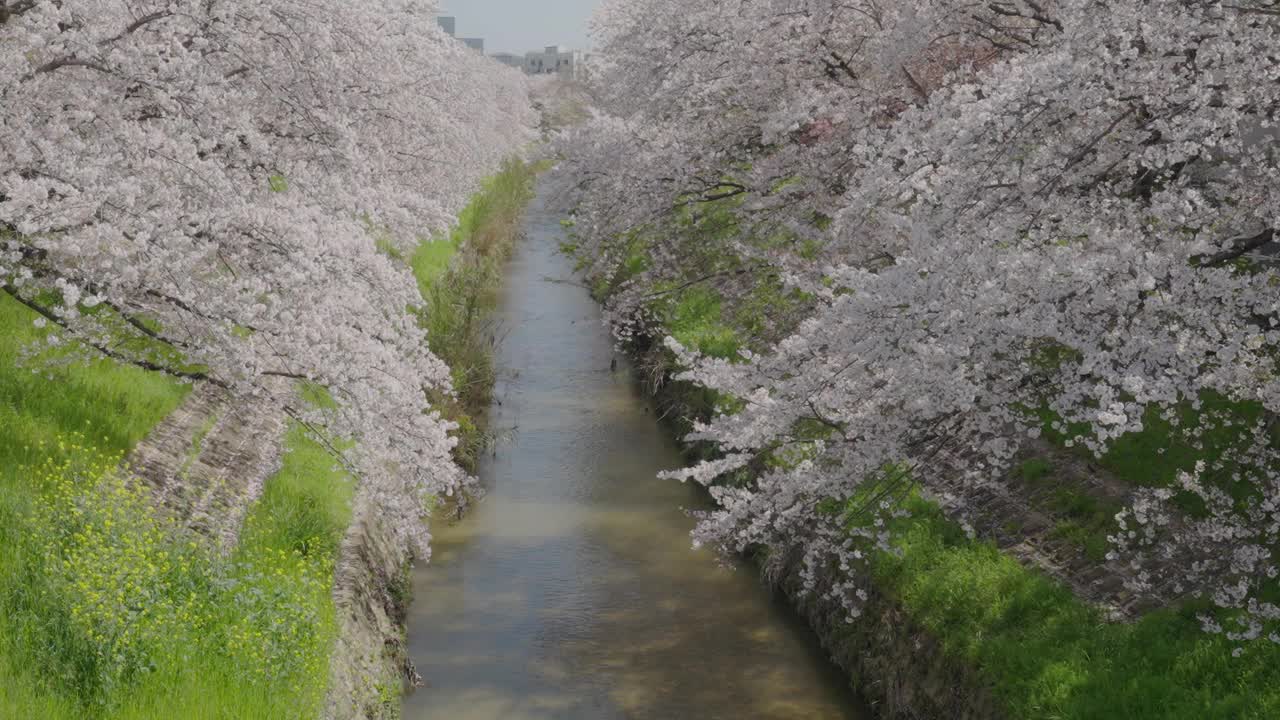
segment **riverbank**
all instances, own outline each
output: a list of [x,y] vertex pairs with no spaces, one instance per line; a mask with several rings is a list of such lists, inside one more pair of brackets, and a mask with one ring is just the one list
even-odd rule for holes
[[[166,376],[101,359],[86,361],[74,345],[49,345],[38,314],[0,293],[0,581],[0,716],[58,718],[244,717],[249,718],[380,717],[397,715],[404,678],[413,672],[402,650],[404,608],[408,601],[408,555],[366,503],[357,501],[354,482],[319,441],[286,420],[280,407],[233,401],[214,385],[190,386]],[[440,402],[462,427],[460,447],[473,453],[484,443],[468,410],[485,405],[483,317],[516,231],[533,169],[514,161],[483,187],[449,238],[422,245],[414,259],[438,350],[455,364],[461,392]],[[303,388],[302,402],[330,403],[322,388]]]
[[[1072,448],[1046,417],[1045,441],[1026,445],[1009,484],[1017,493],[976,499],[967,530],[943,513],[938,499],[898,493],[893,508],[911,513],[895,521],[892,552],[873,551],[867,566],[846,571],[830,564],[819,570],[818,589],[852,581],[868,590],[862,614],[848,623],[843,605],[819,592],[804,594],[794,548],[762,548],[757,552],[767,578],[783,589],[807,617],[851,682],[885,717],[1132,718],[1269,717],[1280,711],[1280,651],[1266,643],[1241,644],[1202,631],[1200,619],[1209,603],[1175,594],[1170,586],[1135,593],[1126,586],[1128,567],[1105,557],[1114,515],[1139,487],[1167,487],[1177,473],[1215,449],[1183,447],[1170,440],[1168,424],[1150,420],[1144,431],[1127,436],[1100,460]],[[811,298],[784,289],[776,275],[719,249],[737,226],[719,208],[735,201],[729,200],[678,213],[667,230],[651,228],[608,241],[593,240],[599,255],[583,256],[578,243],[569,243],[598,300],[613,307],[615,321],[626,322],[624,345],[640,365],[645,387],[678,437],[715,413],[732,411],[735,401],[676,378],[681,369],[673,353],[659,342],[666,334],[704,355],[734,361],[741,349],[764,354],[806,315]],[[684,276],[652,281],[645,232],[674,237],[691,259]],[[830,509],[854,534],[861,514],[858,498],[834,499]],[[716,457],[714,446],[686,444],[689,459]],[[1249,418],[1249,407],[1227,409]],[[751,483],[750,474],[724,482]]]
[[[450,366],[455,394],[432,396],[432,405],[457,426],[455,460],[472,473],[479,455],[492,441],[485,418],[495,379],[492,358],[496,330],[489,318],[503,280],[502,270],[520,236],[522,214],[532,195],[532,186],[538,167],[515,159],[505,162],[500,172],[491,177],[459,216],[459,222],[447,236],[425,240],[411,254],[402,255],[386,247],[386,252],[412,269],[424,302],[418,313],[429,334],[430,350]],[[396,544],[371,505],[359,503],[343,541],[333,595],[341,623],[336,647],[326,718],[400,718],[401,695],[423,682],[405,648],[405,622],[412,600],[413,556]],[[469,498],[455,498],[459,507],[439,510],[441,516],[463,511]]]
[[[326,689],[329,648],[336,628],[329,592],[336,545],[346,522],[343,492],[350,492],[349,481],[335,474],[324,452],[296,431],[278,439],[286,445],[282,465],[257,422],[161,374],[120,366],[108,359],[48,366],[49,357],[27,358],[22,349],[46,336],[35,314],[5,296],[0,301],[0,470],[0,624],[0,715],[7,717],[75,718],[234,717],[289,718],[315,716]],[[125,455],[170,467],[164,484],[120,467]],[[191,434],[159,432],[166,419],[182,416]],[[232,529],[221,521],[240,517]],[[76,352],[63,346],[50,353]]]
[[[1127,718],[1272,717],[1277,710],[1277,653],[1268,646],[1251,646],[1236,656],[1237,644],[1202,631],[1199,618],[1209,605],[1197,600],[1175,601],[1161,607],[1141,606],[1120,617],[1114,599],[1143,600],[1119,587],[1072,530],[1104,510],[1109,498],[1069,473],[1071,453],[1042,450],[1018,468],[1036,487],[1052,486],[1036,506],[1001,506],[973,538],[932,503],[917,497],[907,501],[912,516],[897,520],[895,553],[877,553],[870,566],[872,589],[861,616],[848,623],[841,603],[822,596],[822,590],[849,578],[837,568],[828,566],[815,593],[803,593],[799,562],[761,551],[763,571],[807,617],[835,662],[849,672],[850,682],[886,717],[1038,718],[1048,711],[1065,718],[1123,717]],[[692,418],[707,407],[705,390],[667,376],[657,387],[656,401],[667,418]],[[1161,466],[1157,426],[1105,457],[1103,468],[1130,467],[1143,474]],[[656,367],[675,367],[663,350],[650,348],[645,376],[653,378]],[[706,456],[708,448],[684,445],[690,456]],[[1089,583],[1065,583],[1080,576],[1094,579]],[[1042,544],[1026,547],[1032,537]]]
[[450,420],[458,424],[459,443],[454,456],[463,467],[473,472],[478,456],[492,441],[484,420],[496,378],[492,359],[498,331],[491,319],[504,278],[502,273],[521,235],[521,219],[533,195],[535,178],[543,166],[514,159],[506,161],[500,172],[491,177],[459,217],[459,222],[448,236],[420,244],[408,260],[425,301],[420,314],[428,330],[430,349],[451,367],[455,395],[434,397],[434,404]]
[[[845,681],[881,720],[925,718],[952,718],[956,720],[995,720],[1012,716],[996,696],[990,681],[972,662],[948,652],[941,635],[927,626],[898,598],[890,584],[873,589],[863,603],[863,613],[851,623],[847,610],[837,598],[826,596],[834,584],[848,578],[834,567],[818,578],[817,587],[806,593],[803,564],[794,552],[777,554],[767,548],[759,548],[747,560],[753,564],[763,583],[778,593],[801,616],[818,639],[829,661],[839,668]],[[673,378],[674,358],[646,338],[634,338],[628,356],[638,367],[636,388],[651,398],[667,432],[679,443],[687,463],[715,455],[713,448],[681,440],[696,420],[715,404],[701,388]]]

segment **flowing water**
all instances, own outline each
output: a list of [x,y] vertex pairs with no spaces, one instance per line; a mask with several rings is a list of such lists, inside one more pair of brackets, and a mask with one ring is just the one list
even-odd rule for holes
[[572,262],[557,251],[564,234],[543,190],[527,215],[527,235],[511,264],[498,318],[505,333],[495,356],[499,375],[490,427],[508,436],[478,470],[488,494],[463,521],[451,526],[436,522],[433,562],[417,571],[409,623],[409,650],[427,685],[404,700],[406,720],[658,719],[662,720],[864,718],[844,679],[825,659],[811,634],[747,567],[724,568],[710,552],[691,550],[687,509],[703,508],[706,502],[697,488],[655,478],[656,472],[680,466],[679,452],[634,386],[625,362],[611,372],[612,344],[596,306],[572,274]]

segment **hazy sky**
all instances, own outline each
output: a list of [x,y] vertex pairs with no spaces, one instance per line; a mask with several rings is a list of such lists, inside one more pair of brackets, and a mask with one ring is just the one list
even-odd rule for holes
[[550,45],[564,45],[573,49],[587,49],[589,41],[587,35],[587,21],[601,0],[441,0],[442,14],[455,16],[457,20],[457,37],[480,37],[485,39],[487,53],[506,51],[520,53]]

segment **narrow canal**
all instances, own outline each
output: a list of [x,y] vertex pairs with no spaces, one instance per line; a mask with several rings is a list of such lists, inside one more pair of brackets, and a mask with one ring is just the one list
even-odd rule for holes
[[462,522],[434,527],[434,560],[416,573],[408,646],[427,685],[404,700],[406,720],[660,719],[664,720],[865,718],[841,675],[827,662],[807,628],[744,567],[724,568],[710,552],[690,550],[688,509],[706,506],[696,488],[654,478],[657,472],[680,464],[678,450],[634,388],[625,362],[611,372],[612,343],[595,304],[572,275],[572,262],[557,251],[564,235],[544,186],[526,216],[527,235],[511,265],[499,315],[504,333],[496,357],[500,377],[490,420],[494,430],[510,433],[479,470],[488,495]]

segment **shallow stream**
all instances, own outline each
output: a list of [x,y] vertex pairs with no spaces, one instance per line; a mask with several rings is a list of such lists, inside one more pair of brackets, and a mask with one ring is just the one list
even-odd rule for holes
[[504,439],[478,470],[488,495],[459,524],[434,526],[434,560],[417,571],[409,627],[409,651],[427,685],[405,700],[405,720],[541,720],[545,719],[782,720],[865,718],[841,674],[827,662],[811,633],[748,567],[725,567],[710,552],[691,550],[687,509],[706,507],[699,489],[654,477],[658,471],[680,465],[679,450],[636,389],[624,360],[612,371],[613,348],[597,307],[572,272],[572,262],[558,251],[564,233],[542,190],[526,216],[527,234],[512,262],[498,316],[502,334],[495,360],[500,374],[489,423]]

